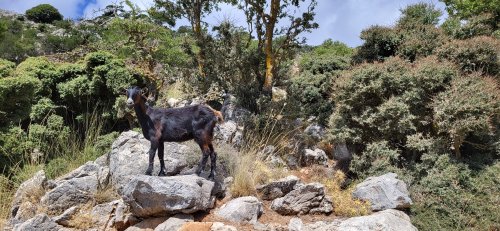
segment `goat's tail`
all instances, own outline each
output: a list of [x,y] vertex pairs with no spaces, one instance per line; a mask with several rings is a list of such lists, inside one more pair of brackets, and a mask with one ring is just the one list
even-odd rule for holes
[[219,111],[214,109],[208,105],[207,105],[209,109],[211,109],[214,113],[217,118],[218,123],[222,123],[220,124],[224,123],[224,121],[223,114]]

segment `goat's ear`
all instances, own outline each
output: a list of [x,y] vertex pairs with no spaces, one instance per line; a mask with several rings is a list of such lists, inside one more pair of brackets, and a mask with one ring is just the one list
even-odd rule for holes
[[146,87],[145,87],[141,89],[141,95],[147,95],[149,93],[149,89]]
[[128,94],[128,89],[123,89],[121,90],[122,94],[123,95],[127,96]]

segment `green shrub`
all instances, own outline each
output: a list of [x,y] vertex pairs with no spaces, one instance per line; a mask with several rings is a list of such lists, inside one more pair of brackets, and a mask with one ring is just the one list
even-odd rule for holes
[[443,13],[433,5],[428,3],[419,3],[410,5],[400,11],[402,15],[399,19],[397,23],[397,27],[412,30],[417,27],[424,25],[428,25],[433,26],[437,25],[439,21],[439,18]]
[[449,89],[437,95],[432,105],[434,113],[434,124],[438,132],[444,134],[449,140],[456,155],[460,158],[461,148],[465,142],[471,143],[470,136],[479,137],[482,139],[473,141],[474,145],[480,147],[485,153],[485,149],[494,152],[494,148],[493,143],[496,139],[494,130],[500,122],[500,91],[495,80],[491,78],[484,78],[477,76],[468,76],[455,79]]
[[16,124],[23,121],[29,117],[32,103],[34,102],[35,94],[40,89],[41,85],[40,81],[35,78],[23,76],[18,77],[14,77],[0,78],[0,102],[3,102],[0,105],[0,125],[12,124]]
[[0,78],[6,77],[10,76],[15,68],[15,63],[9,61],[4,59],[0,59]]
[[446,37],[442,34],[441,30],[432,25],[423,26],[421,25],[415,25],[411,30],[407,29],[399,29],[399,33],[402,37],[401,42],[398,47],[396,54],[409,60],[413,61],[419,58],[425,57],[433,54],[435,49],[445,43]]
[[21,163],[29,153],[32,147],[27,141],[27,136],[26,132],[19,127],[15,127],[5,128],[5,127],[0,130],[0,169],[2,169],[2,173],[7,176],[11,173],[11,170],[15,170]]
[[453,62],[460,66],[462,70],[467,73],[479,71],[496,76],[500,73],[500,62],[498,54],[500,53],[500,41],[495,38],[483,36],[480,36],[465,40],[453,40],[450,42],[445,44],[436,51],[439,58],[448,60]]
[[399,35],[395,29],[387,27],[379,26],[373,26],[369,28],[362,31],[360,38],[364,41],[363,45],[359,48],[353,58],[353,61],[357,63],[361,63],[365,61],[370,62],[379,61],[383,61],[385,58],[396,55],[397,48],[401,42],[401,35]]
[[404,144],[405,137],[418,131],[426,131],[432,130],[430,113],[431,109],[428,105],[435,94],[445,89],[457,74],[449,63],[437,63],[436,59],[430,58],[418,61],[413,66],[409,63],[398,58],[392,58],[381,64],[365,64],[343,73],[341,77],[335,81],[333,92],[333,100],[336,104],[336,108],[330,119],[330,126],[332,138],[337,141],[362,144],[366,144],[376,141],[385,140]]
[[54,113],[54,110],[56,107],[51,99],[47,98],[41,98],[36,104],[32,106],[30,114],[30,118],[32,122],[40,122],[47,117],[50,113]]
[[26,16],[29,20],[40,23],[51,23],[54,21],[61,20],[64,18],[63,17],[56,8],[49,4],[41,4],[29,9],[25,12]]
[[442,25],[441,27],[446,34],[456,39],[466,39],[471,38],[477,36],[489,36],[493,35],[496,27],[494,17],[492,14],[486,13],[482,13],[484,14],[475,15],[469,18],[466,23],[462,24],[460,19],[453,17],[448,18]]
[[400,173],[401,172],[397,166],[400,154],[400,150],[395,149],[390,147],[387,141],[381,141],[368,144],[365,151],[360,155],[354,155],[350,168],[354,172],[362,179],[372,176],[382,175],[388,172]]
[[22,21],[16,20],[12,20],[8,18],[0,18],[0,24],[6,28],[3,33],[0,33],[0,58],[5,59],[17,63],[19,63],[29,56],[33,56],[37,55],[35,46],[37,39],[37,30],[33,28],[24,25]]

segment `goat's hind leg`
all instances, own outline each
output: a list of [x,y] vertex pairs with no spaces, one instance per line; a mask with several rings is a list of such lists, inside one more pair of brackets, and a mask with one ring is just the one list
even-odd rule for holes
[[158,176],[166,176],[166,170],[164,160],[164,143],[162,142],[160,142],[158,148],[158,155],[160,163],[160,170],[158,174]]
[[156,141],[151,140],[151,146],[149,152],[148,150],[149,158],[149,162],[147,171],[144,173],[147,175],[152,175],[154,160],[154,159],[158,146],[159,143]]
[[216,164],[217,154],[214,150],[212,143],[210,143],[209,146],[210,151],[211,167],[211,171],[209,177],[208,175],[208,179],[214,180],[213,179],[215,178],[216,170]]
[[208,146],[208,144],[203,144],[203,142],[198,142],[199,145],[202,152],[202,158],[201,158],[198,166],[196,171],[196,175],[200,176],[200,175],[202,171],[206,165],[206,163],[210,154],[210,150]]

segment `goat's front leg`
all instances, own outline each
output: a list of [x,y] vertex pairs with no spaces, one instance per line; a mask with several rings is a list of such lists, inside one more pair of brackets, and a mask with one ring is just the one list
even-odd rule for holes
[[164,160],[164,144],[163,142],[159,142],[158,151],[158,155],[160,163],[160,170],[158,174],[158,176],[166,176],[166,172]]
[[158,142],[152,140],[151,142],[151,146],[149,152],[148,150],[149,158],[149,163],[147,171],[144,173],[147,175],[152,175],[154,160],[155,154],[157,150],[158,146]]

